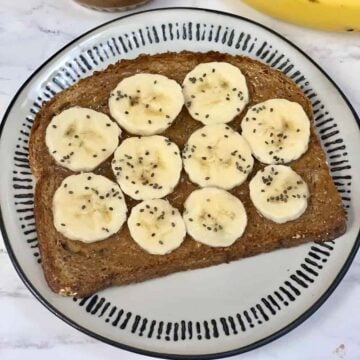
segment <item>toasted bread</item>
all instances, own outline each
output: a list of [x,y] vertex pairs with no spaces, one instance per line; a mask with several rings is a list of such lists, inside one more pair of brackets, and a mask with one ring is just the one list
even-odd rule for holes
[[[254,174],[265,165],[256,161],[254,168],[247,181],[229,191],[242,200],[248,215],[248,224],[243,236],[230,247],[214,248],[195,242],[188,234],[182,245],[170,254],[162,256],[152,255],[144,251],[133,241],[125,223],[120,231],[105,240],[89,244],[67,239],[55,229],[53,224],[52,207],[53,194],[63,179],[72,172],[57,165],[49,153],[45,143],[45,131],[52,117],[67,108],[76,105],[87,107],[109,114],[108,101],[110,92],[123,78],[139,72],[161,73],[181,83],[187,73],[199,63],[214,61],[226,61],[240,68],[247,80],[250,96],[250,106],[271,98],[283,98],[297,102],[303,107],[309,118],[313,119],[311,104],[304,94],[293,82],[280,72],[252,59],[214,52],[195,53],[185,51],[180,53],[167,53],[150,56],[142,55],[133,60],[122,60],[101,72],[97,72],[56,95],[38,113],[31,133],[30,144],[30,160],[32,171],[37,179],[35,199],[35,215],[39,242],[45,276],[52,290],[63,295],[85,296],[112,285],[120,285],[149,279],[180,271],[205,267],[235,260],[280,248],[295,246],[310,241],[325,241],[334,239],[346,231],[346,218],[341,199],[331,178],[327,164],[312,121],[309,148],[303,156],[289,164],[307,183],[311,194],[306,212],[296,220],[281,224],[277,224],[266,219],[259,214],[250,200],[248,184]],[[200,123],[192,119],[184,107],[173,125],[163,133],[182,148],[191,133],[201,127]],[[177,188],[166,198],[182,212],[185,199],[197,186],[191,182],[183,171]],[[110,165],[111,157],[93,172],[102,174],[115,181]],[[228,125],[239,131],[242,116],[246,113],[246,109]],[[129,210],[137,203],[133,198],[125,197]],[[130,136],[124,132],[123,137]]]

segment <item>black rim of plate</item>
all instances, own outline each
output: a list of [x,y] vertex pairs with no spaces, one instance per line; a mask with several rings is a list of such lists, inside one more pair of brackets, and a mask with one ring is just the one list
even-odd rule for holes
[[[26,276],[17,260],[16,256],[12,248],[0,208],[0,226],[6,248],[10,258],[20,278],[33,295],[49,310],[59,318],[71,326],[85,334],[103,342],[125,350],[144,355],[162,358],[185,359],[214,359],[231,356],[250,351],[269,343],[283,336],[301,324],[320,308],[333,292],[339,284],[347,272],[360,246],[360,231],[358,234],[355,242],[348,257],[343,266],[334,280],[328,288],[314,304],[300,316],[292,322],[271,335],[246,346],[223,352],[199,355],[188,355],[168,354],[145,350],[129,346],[109,339],[95,333],[79,325],[73,320],[69,318],[59,311],[42,296]],[[0,128],[0,139],[9,114],[11,111],[15,102],[22,91],[37,74],[52,60],[77,41],[89,34],[107,25],[122,19],[144,13],[174,10],[187,10],[207,12],[218,14],[224,16],[228,16],[248,22],[264,29],[289,44],[299,52],[313,64],[331,83],[335,87],[342,97],[351,111],[360,129],[360,121],[359,117],[349,101],[342,91],[324,70],[301,49],[283,36],[271,29],[254,21],[241,16],[225,12],[201,8],[183,7],[169,7],[163,8],[146,10],[133,13],[119,17],[98,26],[84,33],[70,42],[59,50],[34,71],[30,77],[23,83],[11,101],[4,115]]]

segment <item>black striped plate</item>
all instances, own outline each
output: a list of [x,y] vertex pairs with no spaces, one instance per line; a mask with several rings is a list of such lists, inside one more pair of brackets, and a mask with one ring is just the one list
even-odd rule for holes
[[[88,32],[69,44],[53,56],[28,79],[15,96],[7,111],[1,126],[0,154],[3,166],[0,174],[1,214],[1,226],[7,249],[20,276],[32,292],[47,308],[72,326],[100,340],[125,349],[161,357],[198,357],[212,358],[244,352],[262,345],[288,332],[312,314],[330,295],[347,271],[359,245],[358,231],[360,214],[359,205],[359,186],[359,161],[355,158],[360,152],[359,143],[358,118],[348,101],[328,76],[302,51],[278,34],[252,21],[233,15],[200,9],[173,8],[142,12],[117,19]],[[207,269],[177,274],[135,285],[113,288],[83,299],[69,299],[52,294],[47,286],[41,269],[33,211],[34,184],[28,161],[28,137],[34,118],[42,103],[80,79],[122,58],[133,58],[142,53],[154,53],[185,50],[196,51],[215,50],[252,57],[280,70],[295,81],[307,95],[313,105],[317,129],[329,162],[333,178],[340,192],[349,217],[348,231],[341,240],[324,244],[309,244]]]

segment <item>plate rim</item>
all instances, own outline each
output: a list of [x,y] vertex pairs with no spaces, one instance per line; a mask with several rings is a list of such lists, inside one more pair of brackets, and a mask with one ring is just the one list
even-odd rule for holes
[[[0,228],[3,238],[4,243],[10,259],[17,273],[22,281],[29,290],[40,303],[57,317],[72,327],[85,334],[102,342],[124,350],[147,356],[168,359],[217,359],[236,355],[253,350],[269,343],[287,334],[313,315],[326,301],[334,291],[340,283],[349,269],[360,247],[360,230],[356,238],[354,244],[345,262],[333,281],[323,294],[305,311],[298,317],[289,324],[268,336],[253,343],[242,347],[226,351],[208,354],[188,355],[162,353],[131,346],[107,338],[92,331],[87,329],[65,315],[47,300],[43,296],[31,282],[27,277],[17,259],[15,253],[12,248],[3,217],[1,207],[0,208]],[[192,7],[180,7],[174,7],[154,8],[135,12],[118,17],[94,27],[75,38],[66,44],[48,58],[38,67],[33,72],[24,82],[17,91],[11,100],[3,116],[0,126],[0,141],[4,127],[9,115],[13,108],[14,104],[23,90],[30,82],[46,65],[76,42],[93,32],[119,20],[145,13],[173,10],[186,10],[208,12],[223,16],[228,16],[248,22],[264,29],[287,43],[298,51],[318,69],[329,81],[334,86],[341,96],[350,110],[360,130],[360,120],[359,116],[346,96],[335,82],[315,61],[300,48],[284,36],[272,29],[251,19],[235,14],[218,10]]]

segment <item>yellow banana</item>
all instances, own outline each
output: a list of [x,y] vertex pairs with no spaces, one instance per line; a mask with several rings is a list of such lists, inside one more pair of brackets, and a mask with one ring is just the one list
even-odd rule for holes
[[246,3],[258,10],[285,21],[307,26],[326,30],[343,31],[355,31],[360,32],[360,0],[242,0]]

